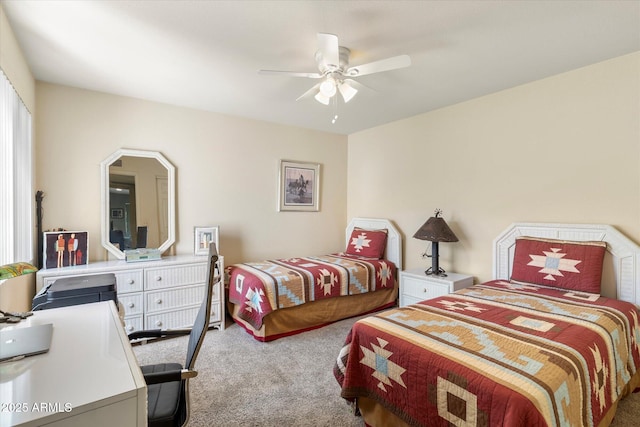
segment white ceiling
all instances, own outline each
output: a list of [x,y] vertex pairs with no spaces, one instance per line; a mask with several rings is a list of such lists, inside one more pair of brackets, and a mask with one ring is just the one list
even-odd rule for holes
[[[238,1],[47,1],[1,0],[2,5],[37,80],[335,133],[348,134],[636,51],[640,51],[640,1]],[[412,65],[408,68],[360,77],[358,81],[375,90],[360,91],[349,104],[338,102],[338,122],[331,124],[335,107],[321,105],[312,98],[295,100],[318,81],[312,79],[258,75],[259,68],[315,72],[316,35],[319,31],[338,35],[341,44],[351,49],[351,66],[402,54],[411,55]]]

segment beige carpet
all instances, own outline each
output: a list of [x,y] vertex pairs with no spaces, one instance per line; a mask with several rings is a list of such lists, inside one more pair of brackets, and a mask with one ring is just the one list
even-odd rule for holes
[[[212,330],[208,332],[196,365],[199,375],[190,382],[192,411],[190,427],[260,426],[265,427],[313,426],[342,427],[362,427],[365,423],[358,417],[354,416],[346,402],[339,397],[340,389],[332,374],[333,365],[349,329],[356,319],[348,319],[317,330],[267,343],[257,342],[237,325],[227,322],[228,328],[224,331]],[[141,364],[175,361],[184,363],[187,341],[185,336],[134,346],[134,350]],[[612,427],[640,426],[640,392],[623,399]]]

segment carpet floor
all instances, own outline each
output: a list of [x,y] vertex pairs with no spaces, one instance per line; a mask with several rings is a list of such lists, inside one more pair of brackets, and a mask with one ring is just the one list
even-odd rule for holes
[[[209,330],[195,365],[199,375],[190,381],[191,409],[190,427],[233,427],[237,426],[284,427],[294,426],[363,427],[364,423],[360,417],[354,416],[350,407],[340,396],[340,388],[333,375],[333,365],[350,327],[358,318],[340,321],[320,329],[266,343],[258,342],[237,325],[228,321],[226,331]],[[164,362],[184,362],[188,337],[179,337],[133,346],[140,365]],[[627,427],[640,425],[640,392],[628,397],[621,402],[612,427]]]

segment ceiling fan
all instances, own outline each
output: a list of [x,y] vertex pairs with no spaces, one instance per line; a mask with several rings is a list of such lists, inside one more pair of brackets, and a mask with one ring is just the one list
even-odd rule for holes
[[331,98],[339,91],[345,103],[349,102],[363,86],[353,78],[376,73],[407,67],[412,64],[409,55],[401,55],[356,66],[349,66],[350,49],[340,46],[336,35],[325,33],[317,33],[318,47],[315,57],[319,72],[296,72],[272,70],[259,70],[259,74],[272,75],[284,75],[322,80],[296,99],[298,100],[312,96],[319,102],[325,105],[329,105]]

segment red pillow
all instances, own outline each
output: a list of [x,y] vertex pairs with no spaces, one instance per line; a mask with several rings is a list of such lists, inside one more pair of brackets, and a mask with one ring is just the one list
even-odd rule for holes
[[356,255],[362,257],[374,259],[382,259],[386,245],[387,235],[387,229],[369,230],[355,227],[352,232],[346,248],[346,254],[351,255]]
[[568,241],[528,237],[517,237],[511,279],[516,281],[598,294],[600,293],[603,262],[607,244],[601,241]]

